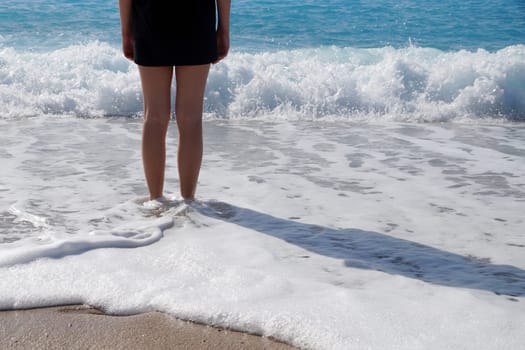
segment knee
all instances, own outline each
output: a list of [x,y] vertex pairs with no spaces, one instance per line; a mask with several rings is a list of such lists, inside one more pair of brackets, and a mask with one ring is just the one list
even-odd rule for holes
[[196,130],[202,128],[202,115],[197,114],[185,113],[179,113],[176,115],[176,119],[177,125],[181,131],[188,130],[188,131],[192,130]]
[[149,110],[145,110],[144,117],[144,122],[145,126],[149,127],[153,127],[162,129],[166,129],[168,126],[170,118],[170,114],[168,110],[168,112],[161,112]]

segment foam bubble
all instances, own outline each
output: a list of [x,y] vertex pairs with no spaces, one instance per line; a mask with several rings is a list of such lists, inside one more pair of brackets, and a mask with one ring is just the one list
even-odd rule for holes
[[148,245],[160,240],[163,236],[163,231],[173,226],[175,217],[184,211],[187,205],[180,201],[167,199],[161,201],[145,201],[145,199],[140,199],[136,201],[129,201],[108,210],[102,216],[90,219],[88,225],[72,235],[64,231],[62,227],[53,225],[46,217],[36,215],[13,204],[9,209],[9,213],[15,216],[11,231],[19,231],[19,223],[28,223],[32,228],[33,234],[24,237],[18,233],[12,237],[11,242],[0,244],[0,267],[30,262],[40,258],[59,258],[69,255],[79,254],[93,249],[106,248],[133,248]]

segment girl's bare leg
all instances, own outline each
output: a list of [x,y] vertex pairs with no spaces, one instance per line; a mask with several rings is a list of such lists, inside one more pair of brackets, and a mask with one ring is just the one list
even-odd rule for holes
[[208,65],[184,66],[180,66],[176,67],[176,84],[177,88],[176,95],[176,117],[179,133],[178,160],[178,167],[180,182],[180,188],[181,194],[184,199],[194,199],[196,188],[202,160],[203,147],[202,134],[202,124],[203,102],[206,83],[210,66]]
[[150,195],[150,199],[155,199],[161,197],[163,193],[166,154],[165,147],[166,142],[165,140],[170,118],[171,98],[171,87],[173,72],[173,67],[151,67],[139,66],[141,80],[144,99],[144,123],[142,137],[142,155],[145,174]]

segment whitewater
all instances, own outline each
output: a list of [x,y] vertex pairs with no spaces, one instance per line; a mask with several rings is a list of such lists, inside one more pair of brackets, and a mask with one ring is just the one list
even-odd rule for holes
[[120,54],[117,2],[100,0],[20,1],[4,0],[0,6],[0,309],[16,309],[68,304],[89,304],[109,314],[126,315],[158,310],[181,319],[273,337],[303,349],[521,349],[525,341],[525,218],[525,41],[525,20],[522,1],[433,2],[332,0],[322,5],[310,0],[297,4],[269,0],[235,1],[232,16],[232,51],[226,60],[211,68],[205,99],[204,160],[195,202],[183,202],[179,196],[176,162],[177,129],[173,121],[169,131],[165,200],[148,202],[140,152],[142,100],[137,68]]
[[[525,45],[513,45],[491,53],[485,50],[448,52],[429,48],[409,47],[397,49],[388,47],[374,49],[326,47],[259,53],[232,53],[228,60],[212,69],[205,97],[205,112],[211,117],[231,119],[269,117],[280,119],[337,119],[345,121],[389,120],[415,122],[511,120],[525,121]],[[119,49],[102,42],[91,42],[84,45],[74,45],[49,52],[29,52],[10,48],[0,49],[0,118],[11,118],[51,114],[87,117],[139,115],[142,110],[140,83],[135,65],[122,59]]]
[[[184,203],[174,195],[164,203],[147,202],[140,157],[140,119],[42,117],[1,121],[2,143],[0,278],[0,309],[79,303],[92,305],[112,314],[131,314],[155,310],[188,320],[270,336],[305,349],[444,349],[516,349],[523,343],[525,268],[523,231],[525,127],[480,125],[346,124],[335,122],[206,121],[206,150],[197,203]],[[175,166],[175,135],[170,136],[166,189],[175,195],[178,185]]]

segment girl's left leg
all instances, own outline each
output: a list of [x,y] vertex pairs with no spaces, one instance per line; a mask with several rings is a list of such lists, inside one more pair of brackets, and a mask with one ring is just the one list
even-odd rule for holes
[[173,67],[151,67],[139,66],[139,70],[141,79],[144,101],[144,122],[142,138],[142,153],[144,169],[148,187],[150,194],[150,199],[155,199],[163,196],[166,151],[165,148],[166,141],[165,140],[170,118],[171,100],[171,88],[173,72]]

